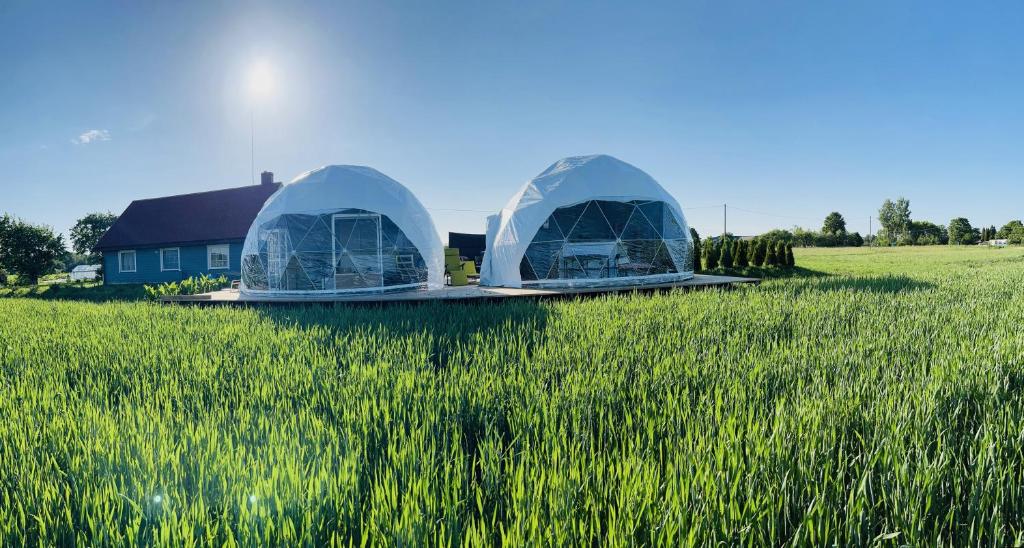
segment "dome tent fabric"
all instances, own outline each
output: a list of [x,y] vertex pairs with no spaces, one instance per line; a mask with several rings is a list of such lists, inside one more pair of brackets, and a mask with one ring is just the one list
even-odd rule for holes
[[439,289],[443,284],[443,247],[430,215],[414,195],[401,184],[376,170],[363,166],[331,165],[302,174],[273,195],[261,209],[249,229],[242,251],[242,293],[262,297],[391,291],[426,287]]
[[634,166],[607,155],[568,157],[557,162],[522,187],[499,213],[488,217],[485,254],[481,275],[481,285],[508,287],[536,286],[549,287],[578,287],[672,282],[693,278],[693,245],[688,225],[677,201],[649,175]]

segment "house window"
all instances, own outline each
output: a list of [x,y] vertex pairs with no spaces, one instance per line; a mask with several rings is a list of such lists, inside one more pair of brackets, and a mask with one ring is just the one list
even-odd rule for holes
[[180,271],[180,248],[165,248],[160,250],[161,271]]
[[119,259],[119,272],[136,272],[136,252],[133,250],[129,250],[125,251],[120,251],[118,255]]
[[229,244],[222,244],[220,245],[211,245],[207,247],[208,261],[208,269],[225,269],[229,268]]

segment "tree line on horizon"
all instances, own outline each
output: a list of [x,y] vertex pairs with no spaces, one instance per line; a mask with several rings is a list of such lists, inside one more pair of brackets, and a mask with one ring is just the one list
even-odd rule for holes
[[886,198],[878,213],[878,220],[881,226],[877,234],[864,237],[858,232],[848,232],[845,219],[841,213],[833,211],[824,220],[821,230],[806,229],[798,226],[791,230],[775,229],[764,233],[760,237],[786,242],[798,247],[859,247],[865,245],[885,247],[892,246],[955,245],[970,245],[997,239],[1006,239],[1008,244],[1019,245],[1024,244],[1024,223],[1020,220],[1012,220],[997,230],[995,226],[975,228],[966,217],[955,217],[946,226],[928,221],[912,219],[909,200],[901,197],[894,201]]

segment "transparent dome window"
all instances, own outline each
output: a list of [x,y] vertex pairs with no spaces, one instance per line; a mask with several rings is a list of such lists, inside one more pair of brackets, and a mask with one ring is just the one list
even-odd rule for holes
[[428,280],[428,268],[421,254],[398,226],[385,215],[361,209],[343,209],[315,214],[283,214],[259,225],[257,232],[256,253],[248,252],[242,259],[243,280],[247,289],[292,292],[326,291],[351,292],[397,290],[424,287]]
[[692,267],[692,245],[683,227],[668,205],[660,201],[631,201],[589,200],[578,204],[557,208],[543,223],[528,247],[520,263],[520,275],[524,284],[540,284],[552,280],[585,280],[589,281],[635,279],[641,282],[647,277],[688,272]]

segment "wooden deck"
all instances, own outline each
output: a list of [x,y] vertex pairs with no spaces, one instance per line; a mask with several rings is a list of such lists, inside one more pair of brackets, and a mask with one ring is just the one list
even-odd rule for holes
[[373,304],[398,303],[419,303],[433,301],[491,301],[515,298],[570,298],[576,296],[629,292],[653,292],[670,290],[675,288],[690,289],[729,286],[736,284],[757,284],[760,279],[723,276],[698,275],[689,280],[671,283],[630,286],[548,289],[532,288],[509,288],[485,287],[474,284],[458,287],[447,287],[435,290],[416,290],[390,293],[363,295],[296,296],[268,298],[243,295],[237,290],[228,289],[196,295],[182,296],[165,296],[160,299],[162,303],[210,305],[239,305],[320,303]]

